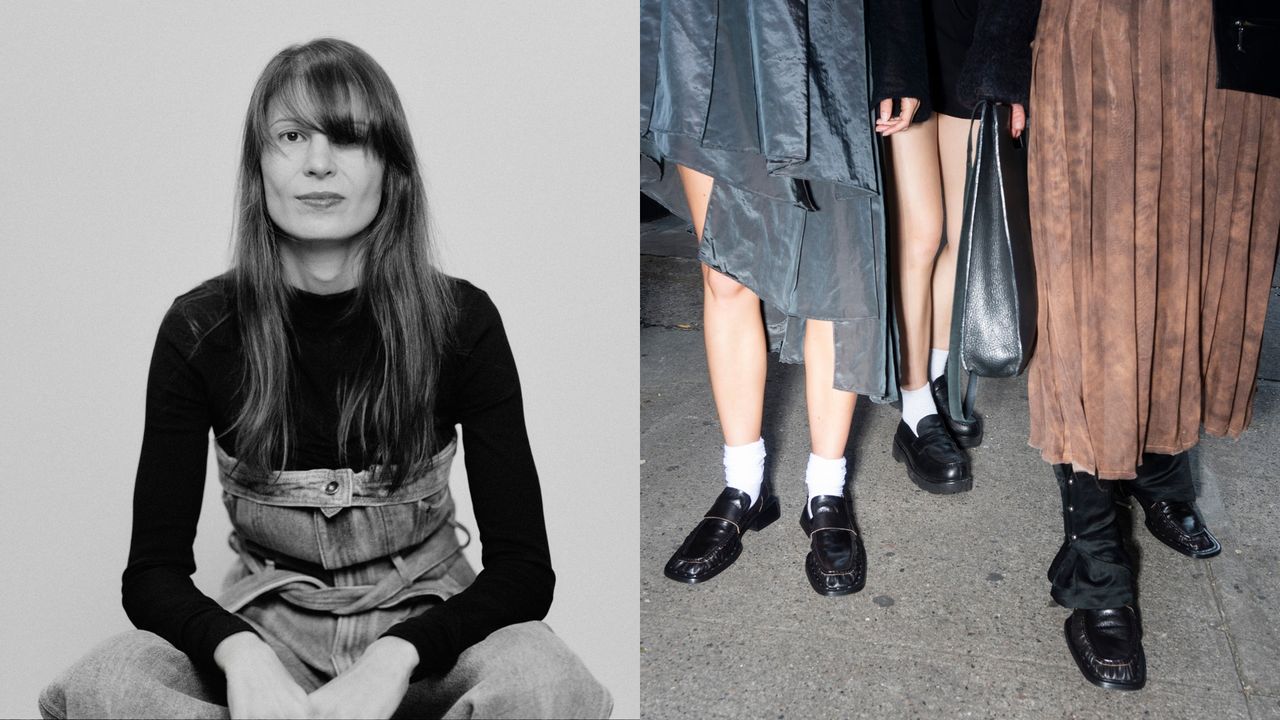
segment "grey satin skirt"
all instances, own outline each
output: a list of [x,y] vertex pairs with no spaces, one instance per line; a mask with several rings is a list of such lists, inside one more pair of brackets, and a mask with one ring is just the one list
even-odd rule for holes
[[865,394],[878,403],[897,400],[897,343],[889,299],[885,222],[878,140],[873,133],[869,67],[862,3],[802,2],[795,0],[737,0],[716,4],[698,0],[643,0],[641,11],[641,121],[642,191],[688,220],[689,210],[674,166],[683,165],[715,178],[698,259],[744,284],[764,300],[770,344],[784,362],[802,363],[805,319],[829,320],[835,324],[835,388]]

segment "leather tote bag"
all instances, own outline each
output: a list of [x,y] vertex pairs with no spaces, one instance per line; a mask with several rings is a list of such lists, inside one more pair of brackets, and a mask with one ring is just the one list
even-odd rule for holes
[[[1037,303],[1028,203],[1026,133],[1017,141],[1009,133],[1011,107],[984,101],[974,111],[979,130],[970,140],[961,235],[958,251],[948,367],[949,404],[953,417],[971,418],[977,377],[1009,377],[1021,374],[1030,359],[1036,337]],[[961,366],[970,373],[963,404],[958,394]]]

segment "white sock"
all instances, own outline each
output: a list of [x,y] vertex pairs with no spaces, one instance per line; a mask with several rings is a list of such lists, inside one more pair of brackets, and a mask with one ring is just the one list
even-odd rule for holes
[[846,471],[846,460],[843,456],[836,459],[827,459],[810,453],[806,473],[805,481],[809,500],[821,495],[842,495],[844,490]]
[[726,485],[747,493],[752,504],[760,493],[760,488],[763,481],[764,463],[766,453],[763,438],[751,443],[739,446],[724,446],[723,464],[724,464]]
[[929,366],[929,377],[931,381],[941,377],[944,373],[950,350],[944,349],[931,348]]
[[937,409],[933,399],[930,387],[927,383],[920,388],[912,390],[900,387],[902,398],[902,407],[903,419],[914,434],[918,435],[917,425],[919,421],[928,416],[937,414]]

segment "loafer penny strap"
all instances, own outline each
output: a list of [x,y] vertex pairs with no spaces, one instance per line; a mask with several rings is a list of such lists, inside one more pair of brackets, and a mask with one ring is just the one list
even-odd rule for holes
[[815,533],[825,530],[836,530],[845,531],[857,534],[848,515],[844,510],[840,510],[821,512],[815,517],[810,517],[807,524],[808,528],[808,534],[811,538]]
[[[749,496],[742,492],[730,487],[726,487],[719,496],[705,515],[705,517],[722,519],[732,523],[738,525],[742,518],[751,512],[752,506],[747,504]],[[759,505],[762,500],[758,499],[755,504]]]
[[732,526],[740,536],[742,534],[742,530],[738,522],[727,518],[710,515],[704,516],[703,521],[712,520],[727,523]]

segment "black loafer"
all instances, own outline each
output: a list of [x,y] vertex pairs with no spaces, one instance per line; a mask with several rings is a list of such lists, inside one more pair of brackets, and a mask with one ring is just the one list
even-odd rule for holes
[[1139,499],[1145,514],[1145,524],[1152,535],[1169,547],[1187,556],[1198,559],[1213,557],[1221,553],[1221,545],[1204,524],[1194,502],[1173,501],[1165,500],[1148,504]]
[[780,507],[767,482],[762,484],[760,494],[755,503],[748,506],[749,495],[734,488],[726,487],[709,510],[664,567],[664,574],[670,579],[690,584],[706,581],[716,576],[736,560],[742,549],[741,536],[747,529],[762,530],[780,517]]
[[1145,525],[1153,536],[1169,547],[1187,556],[1199,559],[1212,557],[1221,553],[1221,545],[1205,525],[1195,502],[1195,492],[1187,452],[1175,454],[1144,453],[1134,480],[1122,481],[1121,486],[1128,494],[1137,499],[1145,514]]
[[1140,620],[1133,607],[1124,607],[1096,610],[1075,609],[1065,622],[1064,629],[1067,645],[1085,679],[1098,687],[1120,690],[1139,690],[1145,685],[1146,675],[1145,655],[1141,643],[1142,630]]
[[806,574],[814,590],[823,596],[840,596],[855,593],[864,588],[866,577],[866,555],[864,546],[853,522],[853,517],[847,495],[821,495],[812,499],[801,513],[800,526],[811,540],[811,551],[806,555],[805,566]]
[[935,414],[927,416],[919,421],[917,428],[919,434],[913,433],[905,421],[900,421],[893,442],[893,458],[906,464],[909,477],[917,486],[931,493],[947,494],[968,491],[973,487],[968,460],[949,435],[940,416]]
[[975,412],[973,420],[956,419],[951,416],[948,395],[948,386],[945,371],[944,374],[930,383],[932,395],[939,414],[943,417],[946,427],[958,446],[966,449],[980,446],[983,440],[984,426],[982,416]]

